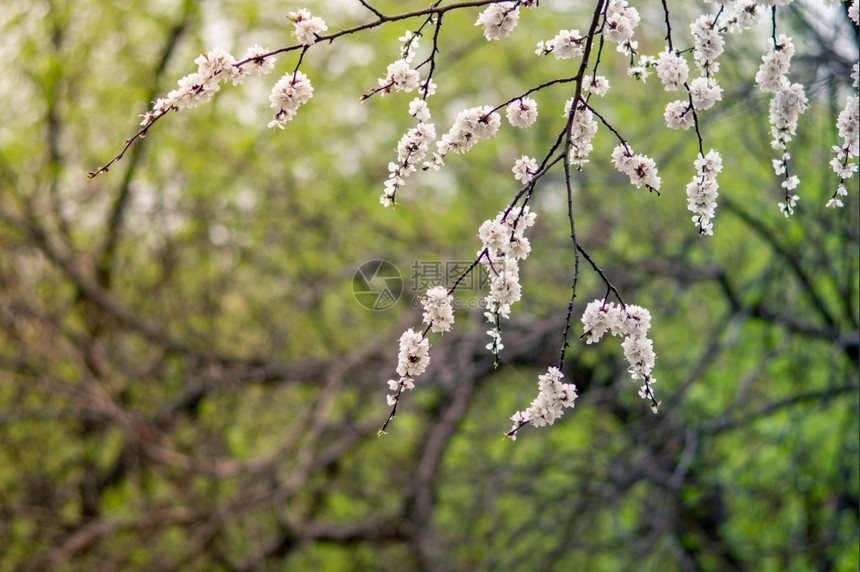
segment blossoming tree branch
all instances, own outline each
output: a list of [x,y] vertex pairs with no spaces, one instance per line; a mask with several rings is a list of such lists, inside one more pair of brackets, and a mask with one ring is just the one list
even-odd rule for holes
[[[561,336],[558,362],[538,377],[538,394],[530,404],[512,415],[511,440],[526,425],[537,427],[553,424],[577,399],[577,387],[562,380],[564,359],[571,342],[574,302],[583,259],[605,284],[605,295],[588,303],[582,315],[580,340],[595,344],[607,334],[619,338],[631,378],[641,383],[639,394],[656,414],[659,406],[654,390],[655,351],[648,335],[652,317],[648,309],[628,303],[577,237],[573,184],[578,171],[611,167],[627,176],[632,185],[658,195],[663,184],[655,160],[637,150],[621,128],[607,120],[599,102],[612,86],[602,72],[611,57],[621,58],[632,81],[644,82],[653,73],[664,90],[678,93],[678,99],[667,104],[662,115],[668,129],[691,131],[699,152],[689,159],[693,173],[686,187],[687,204],[696,234],[713,235],[718,202],[718,177],[724,165],[719,151],[708,146],[700,117],[722,101],[719,59],[728,41],[752,28],[769,27],[769,45],[762,45],[761,65],[751,82],[770,96],[769,115],[774,174],[780,179],[782,191],[775,203],[786,218],[795,214],[802,186],[792,164],[791,145],[800,117],[809,105],[804,86],[791,80],[790,69],[795,47],[790,37],[780,31],[780,13],[792,0],[705,2],[708,11],[689,22],[680,22],[666,0],[662,0],[662,52],[642,53],[637,40],[641,14],[625,0],[594,0],[590,18],[575,22],[535,45],[534,57],[574,61],[558,65],[559,75],[502,100],[463,109],[440,137],[431,114],[433,95],[441,88],[434,79],[446,21],[469,17],[488,42],[500,42],[529,23],[530,12],[540,10],[539,0],[436,2],[422,8],[390,15],[366,0],[357,0],[366,10],[367,20],[331,33],[324,19],[303,8],[287,14],[296,43],[275,49],[252,46],[239,58],[216,48],[196,58],[197,71],[179,79],[178,86],[144,112],[139,130],[126,141],[118,154],[88,176],[105,173],[134,143],[172,112],[183,112],[210,101],[226,83],[237,87],[250,77],[273,73],[279,56],[290,55],[292,63],[273,87],[268,100],[274,112],[268,128],[285,129],[314,95],[313,70],[303,66],[305,53],[381,26],[401,26],[404,30],[398,48],[392,47],[393,60],[381,74],[377,85],[368,87],[361,100],[413,92],[414,96],[402,106],[416,124],[400,138],[378,201],[384,207],[396,207],[398,194],[408,191],[408,179],[421,170],[442,169],[450,155],[460,155],[504,128],[527,129],[539,120],[538,104],[532,95],[543,90],[564,90],[570,96],[564,108],[545,112],[556,133],[541,156],[521,155],[512,166],[511,198],[496,215],[477,225],[478,249],[472,263],[451,286],[433,285],[422,298],[422,327],[407,329],[400,338],[395,377],[388,381],[390,413],[379,431],[384,434],[407,390],[411,390],[430,362],[430,335],[451,331],[454,324],[453,296],[460,283],[482,265],[490,278],[490,290],[484,301],[489,328],[487,349],[499,360],[503,349],[503,324],[522,295],[518,266],[533,249],[526,232],[537,220],[530,200],[543,189],[540,181],[552,171],[563,173],[572,252],[571,292]],[[842,207],[848,184],[858,167],[858,67],[855,63],[850,79],[853,90],[838,117],[832,151],[833,191],[820,206],[834,209]],[[823,0],[822,10],[844,10],[856,28],[860,1]],[[609,157],[592,157],[593,140],[602,129],[615,146]],[[420,60],[421,42],[431,42],[429,54]]]

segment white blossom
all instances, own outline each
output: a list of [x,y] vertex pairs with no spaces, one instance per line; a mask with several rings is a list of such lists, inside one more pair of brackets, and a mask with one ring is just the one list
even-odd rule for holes
[[722,99],[722,89],[713,77],[698,77],[691,82],[689,87],[694,107],[698,110],[706,110]]
[[490,294],[484,299],[487,321],[494,326],[488,332],[492,339],[487,346],[495,355],[503,348],[499,323],[502,318],[509,318],[510,306],[521,298],[521,285],[519,281],[518,259],[526,259],[530,251],[530,243],[523,233],[534,224],[537,215],[526,206],[512,208],[508,211],[502,211],[494,219],[486,220],[479,228],[478,235],[482,242],[482,248],[479,254],[490,278]]
[[420,75],[418,71],[411,68],[408,62],[403,59],[399,59],[387,66],[386,77],[377,79],[380,87],[380,94],[383,96],[390,94],[392,90],[397,91],[411,92],[419,87]]
[[713,220],[717,205],[716,200],[718,196],[718,185],[716,179],[717,174],[722,170],[722,158],[716,150],[710,150],[705,156],[699,155],[694,164],[697,170],[697,174],[687,186],[686,191],[688,202],[688,210],[694,213],[692,220],[701,235],[713,235]]
[[482,250],[486,249],[491,261],[483,261],[493,272],[495,260],[503,257],[518,259],[526,258],[530,249],[528,240],[524,235],[525,230],[533,225],[537,215],[527,206],[522,209],[516,207],[507,213],[503,210],[493,219],[489,219],[483,222],[479,228],[478,235],[482,242]]
[[[571,125],[570,142],[571,144],[569,160],[572,165],[580,166],[588,163],[588,157],[593,149],[592,141],[598,130],[598,124],[594,119],[593,113],[581,101],[577,108]],[[565,117],[570,115],[573,102],[573,97],[566,102],[564,110]]]
[[586,343],[590,344],[598,342],[603,336],[606,333],[613,329],[617,329],[622,321],[620,314],[620,309],[613,303],[604,302],[603,300],[595,300],[588,304],[581,319],[584,326]]
[[[380,203],[386,207],[396,204],[395,199],[396,192],[405,184],[405,179],[417,170],[417,166],[425,157],[430,145],[436,138],[435,124],[422,122],[415,127],[408,130],[399,140],[397,148],[398,153],[397,162],[389,162],[389,176],[384,185],[385,189],[380,198]],[[424,101],[416,98],[410,104],[410,114],[429,118],[429,112]]]
[[627,72],[628,76],[645,83],[649,75],[649,67],[642,65],[636,65],[628,68]]
[[690,28],[695,40],[693,56],[699,70],[702,73],[709,76],[715,73],[719,70],[719,64],[716,60],[724,50],[724,39],[720,33],[716,28],[716,23],[712,15],[702,15],[690,25]]
[[667,104],[664,114],[664,119],[668,127],[674,129],[681,129],[686,130],[693,126],[695,121],[695,117],[693,109],[688,100],[676,100]]
[[587,75],[583,78],[582,87],[583,90],[601,97],[606,95],[610,87],[608,79],[600,75],[595,76]]
[[650,376],[651,371],[655,364],[656,356],[653,350],[653,342],[648,337],[631,335],[626,337],[622,343],[622,347],[629,366],[628,371],[634,380],[641,379],[645,379]]
[[843,202],[839,197],[847,196],[847,190],[844,184],[839,184],[837,189],[833,196],[828,200],[825,206],[832,209],[835,208],[841,208],[844,206]]
[[512,257],[505,257],[502,261],[501,268],[497,268],[496,272],[491,272],[490,281],[490,297],[496,302],[500,304],[509,306],[520,300],[522,291],[519,279],[519,269],[516,259]]
[[726,25],[730,26],[733,30],[740,31],[751,29],[763,19],[765,12],[757,3],[750,0],[740,1],[729,7],[728,13],[725,18]]
[[190,109],[207,102],[220,90],[220,82],[233,81],[239,72],[233,65],[237,62],[229,53],[217,48],[197,57],[194,62],[198,67],[197,71],[182,78],[178,81],[178,87],[167,94],[164,98],[160,98],[155,101],[151,110],[142,115],[141,126],[147,126],[158,116],[170,111],[181,111],[185,109]]
[[[836,125],[839,136],[842,140],[840,145],[833,145],[834,156],[830,163],[831,168],[840,179],[837,189],[828,201],[826,206],[830,208],[843,207],[843,202],[839,197],[847,195],[845,180],[853,177],[854,173],[858,171],[858,163],[850,161],[857,156],[860,143],[858,137],[860,117],[860,97],[854,95],[848,97],[845,106],[838,116]],[[854,68],[854,75],[857,76],[857,64]]]
[[405,376],[398,379],[392,379],[388,380],[389,389],[394,393],[386,395],[388,405],[393,406],[397,404],[399,394],[404,390],[409,390],[414,389],[414,382],[411,377]]
[[293,34],[299,43],[305,46],[313,45],[316,41],[319,34],[328,29],[323,19],[318,17],[312,16],[308,9],[302,8],[297,11],[288,13],[287,18],[294,22],[295,27]]
[[648,189],[659,190],[661,185],[661,178],[657,175],[658,171],[654,160],[642,154],[633,154],[631,149],[626,144],[620,144],[613,149],[612,157],[613,163],[617,170],[627,175],[630,179],[631,183],[640,189],[644,184]]
[[482,246],[490,251],[491,255],[495,252],[500,252],[504,250],[506,241],[508,241],[510,234],[508,227],[500,221],[500,216],[495,219],[488,219],[481,224],[478,231],[478,236],[482,242]]
[[802,85],[797,83],[781,87],[771,99],[769,113],[769,120],[772,126],[772,134],[774,138],[771,145],[776,149],[791,140],[791,136],[795,134],[799,116],[808,108],[808,102]]
[[537,159],[524,155],[515,161],[515,165],[512,169],[516,180],[522,181],[524,184],[530,182],[533,178],[538,169]]
[[797,195],[786,195],[786,199],[785,202],[779,202],[778,206],[781,212],[784,214],[785,218],[790,218],[794,213],[797,201],[801,198]]
[[419,94],[425,97],[433,96],[436,92],[437,84],[430,78],[428,78],[420,83],[418,89]]
[[404,35],[398,38],[402,45],[401,52],[401,58],[408,63],[412,62],[419,44],[420,35],[414,34],[411,30],[407,30]]
[[254,45],[248,49],[240,60],[248,62],[237,69],[232,79],[235,86],[241,83],[248,77],[253,76],[263,76],[273,71],[276,60],[274,56],[263,56],[269,51],[258,45]]
[[712,149],[708,153],[703,156],[699,154],[697,159],[694,163],[695,166],[699,175],[714,178],[722,169],[722,161],[721,156],[718,151]]
[[860,150],[860,97],[855,95],[847,98],[846,105],[839,113],[836,124],[838,132],[838,136],[842,139],[842,148],[849,158],[858,156],[858,150]]
[[269,122],[268,127],[278,127],[283,129],[285,124],[294,118],[298,108],[309,100],[313,95],[313,88],[310,81],[304,73],[300,71],[286,73],[275,85],[269,98],[272,107],[278,109],[273,120]]
[[837,156],[830,160],[830,164],[832,169],[840,179],[844,180],[852,177],[855,172],[857,172],[858,168],[857,164],[845,161],[844,157],[846,157],[841,148],[836,147],[839,149]]
[[622,315],[623,313],[623,324],[619,329],[618,335],[633,336],[645,336],[650,328],[651,322],[651,316],[650,311],[643,307],[631,304],[629,304],[623,307]]
[[436,286],[428,289],[425,295],[421,301],[424,311],[423,316],[423,323],[430,325],[432,332],[449,332],[454,321],[453,302],[453,296],[449,294],[447,288],[440,286]]
[[398,159],[402,167],[408,166],[412,167],[411,171],[415,170],[414,165],[422,160],[428,149],[430,143],[434,140],[436,135],[434,124],[421,122],[415,127],[410,129],[403,135],[398,143],[397,149],[398,153]]
[[491,342],[486,345],[486,349],[491,350],[497,355],[504,347],[501,336],[500,330],[497,328],[492,328],[486,332],[491,338]]
[[799,185],[800,179],[795,175],[791,175],[793,176],[788,177],[781,183],[781,187],[789,191],[794,190]]
[[430,345],[428,340],[420,333],[409,327],[401,336],[399,340],[398,365],[396,369],[399,379],[392,379],[387,382],[392,393],[387,396],[387,403],[392,407],[396,405],[402,390],[414,389],[414,378],[423,373],[429,364],[430,360],[429,351]]
[[585,39],[581,34],[579,30],[565,30],[560,30],[554,38],[545,42],[542,41],[538,43],[536,53],[538,55],[545,55],[551,53],[559,60],[568,59],[582,56],[584,52]]
[[770,50],[762,58],[762,63],[754,78],[760,90],[767,93],[774,93],[787,86],[789,82],[786,76],[790,65],[790,61],[795,49],[792,40],[784,34],[780,34],[774,43],[773,39],[770,40]]
[[398,364],[396,370],[401,377],[415,377],[423,373],[426,369],[430,362],[429,349],[430,345],[428,340],[421,333],[415,332],[411,327],[401,335],[399,342]]
[[236,72],[234,65],[236,61],[233,56],[221,49],[215,49],[197,57],[194,61],[198,66],[197,75],[205,81],[225,81],[232,80]]
[[426,101],[420,98],[414,98],[409,105],[409,115],[416,118],[420,122],[426,123],[430,121],[431,117]]
[[656,413],[657,402],[655,401],[651,386],[655,381],[651,374],[656,358],[653,348],[653,343],[647,336],[651,321],[650,312],[645,308],[633,305],[618,305],[599,298],[587,304],[581,319],[584,329],[584,337],[587,344],[596,343],[607,333],[619,337],[624,337],[622,348],[629,366],[628,370],[633,380],[644,379],[646,384],[639,391],[641,398],[652,399],[651,409]]
[[461,111],[449,131],[443,135],[437,143],[437,151],[433,161],[425,164],[425,168],[438,166],[442,164],[442,160],[448,152],[462,154],[466,152],[480,139],[489,138],[498,131],[501,123],[501,117],[489,106],[478,106]]
[[501,39],[507,36],[517,24],[519,16],[519,8],[516,2],[500,2],[488,6],[479,16],[475,24],[477,26],[483,26],[484,30],[483,32],[485,37],[488,41]]
[[629,6],[627,0],[610,0],[607,7],[603,33],[605,38],[610,42],[629,45],[635,30],[641,20],[637,9]]
[[782,175],[786,177],[781,185],[785,192],[785,201],[777,204],[787,218],[793,214],[795,203],[800,198],[789,193],[799,185],[799,178],[795,175],[789,176],[788,163],[790,156],[787,149],[787,144],[795,133],[799,117],[807,108],[808,102],[802,85],[798,83],[792,84],[786,75],[794,52],[794,46],[790,38],[782,34],[770,40],[770,51],[762,57],[762,63],[756,75],[756,83],[762,91],[774,94],[769,103],[769,120],[773,138],[770,144],[773,148],[782,152],[781,158],[772,162],[777,176]]
[[531,98],[526,97],[515,100],[506,107],[506,115],[509,122],[513,127],[526,128],[530,126],[535,122],[538,115],[537,106],[537,102]]
[[684,58],[667,49],[658,55],[656,63],[656,73],[666,91],[675,91],[686,82],[689,72],[689,66]]
[[535,427],[541,427],[552,424],[563,415],[565,408],[573,408],[578,395],[575,384],[561,383],[564,376],[557,367],[549,367],[546,374],[540,375],[538,379],[538,395],[525,411],[517,411],[510,419],[515,423],[507,435],[514,441],[516,438],[516,433],[519,428],[528,423]]

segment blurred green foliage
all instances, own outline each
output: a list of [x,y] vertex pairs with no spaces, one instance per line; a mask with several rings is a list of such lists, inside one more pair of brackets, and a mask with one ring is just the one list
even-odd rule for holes
[[[577,237],[629,302],[651,309],[661,414],[653,416],[629,380],[618,343],[587,346],[571,335],[566,374],[581,390],[577,407],[551,428],[523,430],[516,443],[502,439],[510,415],[534,398],[536,376],[557,361],[574,269],[563,177],[550,174],[536,189],[533,252],[522,264],[524,299],[514,306],[501,368],[493,373],[481,311],[459,312],[454,332],[433,339],[432,368],[401,405],[386,437],[375,436],[386,415],[385,382],[394,372],[397,336],[421,320],[409,290],[390,311],[369,312],[351,296],[353,273],[365,260],[388,259],[409,279],[413,261],[470,261],[478,248],[477,226],[505,207],[517,189],[509,168],[520,154],[540,156],[559,133],[570,85],[538,92],[540,122],[526,131],[507,127],[463,156],[450,156],[441,172],[414,173],[393,211],[377,204],[399,136],[411,125],[404,94],[358,102],[399,52],[398,37],[415,24],[396,23],[310,49],[301,66],[315,85],[315,95],[285,131],[267,131],[269,86],[295,65],[295,53],[280,57],[274,74],[236,88],[226,85],[210,104],[164,118],[107,173],[88,181],[85,175],[116,153],[152,99],[172,89],[199,52],[218,46],[238,55],[255,42],[272,49],[290,43],[286,6],[242,0],[205,2],[7,2],[1,18],[0,152],[0,570],[856,570],[858,566],[858,213],[856,192],[838,213],[822,208],[835,183],[827,168],[845,83],[843,64],[857,56],[857,32],[838,19],[840,35],[825,37],[799,25],[824,11],[804,4],[783,12],[801,53],[792,70],[813,98],[791,149],[803,185],[797,217],[785,221],[775,205],[782,192],[771,168],[766,99],[750,83],[767,40],[761,30],[734,37],[722,65],[723,102],[702,117],[704,144],[724,153],[714,237],[699,238],[689,220],[684,192],[697,149],[694,135],[665,130],[661,110],[669,98],[653,78],[643,85],[631,79],[610,49],[603,64],[613,88],[597,106],[637,150],[656,158],[664,184],[661,197],[630,186],[606,159],[616,141],[602,126],[590,164],[574,178]],[[575,73],[570,63],[531,56],[536,42],[565,27],[585,29],[590,6],[548,1],[526,13],[511,39],[487,44],[473,25],[477,10],[445,16],[431,111],[441,134],[465,106],[500,103],[549,77]],[[333,31],[368,17],[357,1],[308,2]],[[574,321],[588,300],[604,295],[603,282],[581,261]],[[642,5],[645,53],[659,52],[662,14]],[[390,1],[373,4],[388,14],[424,5]],[[673,7],[680,23],[693,5]]]

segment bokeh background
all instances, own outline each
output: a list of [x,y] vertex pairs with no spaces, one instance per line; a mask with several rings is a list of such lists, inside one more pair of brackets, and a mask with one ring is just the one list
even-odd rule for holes
[[[626,64],[609,48],[601,65],[613,88],[596,106],[637,150],[656,158],[664,181],[661,197],[631,186],[607,160],[615,139],[601,126],[591,163],[573,181],[578,239],[628,301],[651,309],[661,412],[655,416],[638,396],[617,343],[583,344],[577,315],[606,289],[597,274],[582,266],[564,373],[579,389],[578,405],[551,428],[523,428],[516,443],[503,438],[511,415],[534,399],[538,374],[557,362],[573,274],[563,177],[544,177],[533,199],[532,253],[521,265],[524,294],[505,327],[501,367],[494,371],[476,283],[451,333],[432,337],[431,367],[404,400],[386,436],[378,437],[401,331],[419,324],[413,268],[471,261],[480,245],[476,228],[507,205],[518,188],[509,168],[520,154],[542,156],[558,135],[570,85],[541,91],[539,123],[525,131],[508,127],[437,172],[413,174],[394,211],[377,203],[398,138],[411,125],[406,94],[358,102],[399,54],[398,37],[419,22],[398,22],[310,49],[301,65],[315,86],[315,95],[284,132],[266,129],[270,85],[295,65],[295,53],[280,58],[272,75],[222,90],[210,104],[164,118],[105,175],[85,177],[119,151],[152,100],[172,89],[200,52],[219,47],[238,55],[255,43],[272,49],[292,43],[284,13],[300,7],[259,1],[4,0],[0,20],[0,570],[759,570],[858,570],[858,198],[855,185],[841,211],[823,209],[836,184],[828,163],[858,46],[858,32],[840,8],[802,1],[779,11],[778,28],[793,35],[797,50],[790,77],[805,84],[811,103],[791,148],[802,197],[795,217],[786,221],[776,206],[782,191],[771,167],[767,104],[752,82],[770,33],[769,23],[730,38],[719,75],[724,100],[701,117],[705,145],[724,154],[714,237],[697,237],[683,195],[697,149],[694,134],[664,129],[661,110],[671,98],[653,77],[643,84],[626,77]],[[565,27],[586,30],[592,2],[544,0],[506,41],[487,43],[474,26],[477,8],[445,16],[431,109],[440,134],[463,107],[499,103],[549,78],[572,74],[570,62],[534,57],[534,45]],[[377,258],[392,263],[404,276],[404,295],[386,311],[369,311],[353,297],[355,269]],[[370,19],[358,1],[306,2],[334,30]],[[662,51],[662,7],[640,2],[642,53]],[[691,45],[685,23],[702,5],[673,3],[675,45]],[[426,2],[375,1],[386,14],[421,8]]]

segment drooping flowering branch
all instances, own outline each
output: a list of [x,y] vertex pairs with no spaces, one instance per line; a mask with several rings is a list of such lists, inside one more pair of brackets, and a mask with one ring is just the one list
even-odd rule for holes
[[[546,80],[500,102],[483,102],[462,110],[440,137],[432,120],[430,99],[438,90],[435,79],[442,27],[458,13],[468,13],[488,43],[511,37],[539,4],[537,0],[473,0],[448,3],[438,0],[425,8],[388,15],[366,0],[359,0],[371,21],[329,33],[326,21],[303,8],[287,14],[296,43],[270,51],[254,45],[238,60],[218,48],[196,58],[197,70],[179,80],[177,88],[158,100],[143,114],[139,130],[125,142],[120,152],[103,166],[89,173],[90,178],[105,172],[170,111],[181,112],[210,101],[227,82],[237,86],[251,76],[272,73],[277,55],[297,51],[296,64],[275,83],[268,99],[275,113],[268,127],[284,129],[314,96],[314,88],[303,64],[306,53],[348,36],[397,22],[413,22],[401,38],[399,53],[360,100],[414,92],[407,111],[416,123],[400,137],[379,202],[393,208],[408,179],[420,169],[443,169],[446,159],[467,153],[473,146],[508,128],[527,129],[539,121],[536,93],[550,90],[564,93],[563,123],[552,132],[557,134],[545,152],[523,150],[510,168],[518,187],[504,209],[477,229],[481,245],[475,258],[450,288],[434,284],[421,299],[423,329],[408,328],[399,339],[396,377],[388,381],[390,414],[379,431],[383,433],[396,414],[403,392],[413,388],[430,363],[430,335],[451,331],[455,318],[452,295],[467,275],[482,267],[489,277],[489,293],[483,301],[490,340],[487,345],[498,367],[503,348],[502,325],[523,294],[518,265],[534,248],[526,234],[538,216],[529,204],[535,193],[546,192],[541,179],[560,164],[565,179],[574,270],[557,365],[538,377],[538,395],[527,408],[513,414],[514,427],[506,434],[513,439],[526,423],[537,427],[553,424],[578,397],[575,385],[561,382],[577,294],[581,255],[608,288],[605,296],[588,304],[582,316],[585,343],[595,343],[606,333],[624,338],[621,346],[633,379],[644,381],[639,393],[656,413],[659,405],[653,391],[655,352],[647,333],[652,318],[648,310],[626,303],[576,235],[573,180],[579,170],[612,166],[638,188],[644,187],[658,195],[664,184],[654,158],[634,151],[634,145],[601,113],[599,99],[611,89],[608,79],[600,74],[604,46],[614,43],[632,79],[645,82],[653,71],[666,92],[683,91],[680,98],[667,104],[662,115],[667,128],[695,131],[698,151],[691,161],[696,173],[686,187],[687,205],[699,235],[712,235],[718,195],[717,177],[724,165],[718,149],[706,151],[700,116],[723,100],[723,90],[717,80],[721,55],[731,37],[764,23],[770,13],[770,46],[754,79],[759,89],[772,95],[769,113],[773,146],[780,154],[773,164],[784,191],[779,207],[787,218],[796,209],[799,178],[792,172],[788,144],[797,131],[799,118],[809,105],[803,85],[788,81],[789,63],[795,49],[790,36],[776,33],[778,10],[792,0],[728,0],[689,23],[689,46],[683,47],[674,33],[668,0],[662,0],[665,44],[656,56],[641,53],[636,36],[642,16],[627,0],[596,0],[588,26],[568,26],[536,43],[535,57],[552,56],[566,73]],[[838,141],[830,166],[840,179],[826,206],[840,207],[848,193],[845,182],[857,171],[858,141],[858,67],[853,66],[853,91],[837,120]],[[618,140],[610,156],[594,158],[594,142],[601,125]],[[432,31],[430,55],[415,63],[421,40]],[[858,26],[858,1],[847,2],[849,18]],[[831,8],[840,2],[824,0]]]

